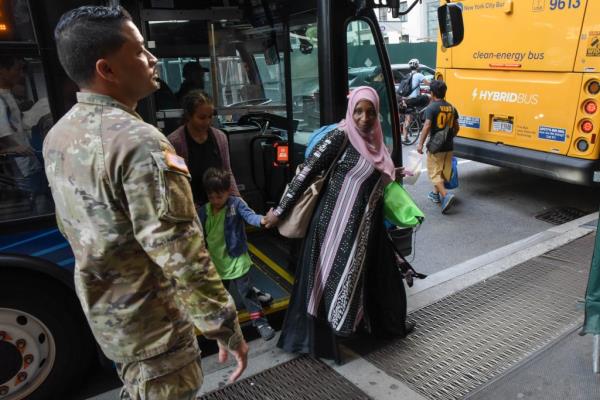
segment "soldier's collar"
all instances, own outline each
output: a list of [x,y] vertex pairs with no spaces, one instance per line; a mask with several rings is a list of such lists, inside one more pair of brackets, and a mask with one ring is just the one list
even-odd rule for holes
[[96,93],[88,92],[77,92],[76,94],[78,103],[82,103],[109,106],[118,108],[131,114],[137,118],[142,119],[136,111],[128,107],[122,103],[109,96]]

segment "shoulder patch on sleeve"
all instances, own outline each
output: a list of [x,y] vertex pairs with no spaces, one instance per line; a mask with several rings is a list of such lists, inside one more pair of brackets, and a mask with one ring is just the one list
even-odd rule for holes
[[169,168],[183,172],[189,175],[189,170],[183,158],[179,156],[172,152],[164,150],[164,155],[166,163]]

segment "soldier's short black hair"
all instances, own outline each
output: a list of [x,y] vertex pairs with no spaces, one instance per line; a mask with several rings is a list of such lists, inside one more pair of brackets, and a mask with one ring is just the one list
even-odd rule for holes
[[183,116],[183,122],[186,123],[191,119],[196,110],[198,106],[203,105],[208,105],[212,106],[214,105],[213,101],[208,94],[199,89],[194,89],[196,90],[192,90],[185,95],[182,100]]
[[103,58],[119,49],[126,41],[122,28],[127,21],[132,21],[129,13],[121,7],[83,6],[76,9],[71,10],[62,15],[54,31],[59,59],[68,76],[81,87],[91,83],[94,76],[97,60]]
[[432,80],[430,83],[430,88],[431,92],[436,98],[443,99],[445,98],[447,90],[447,86],[445,82],[440,80]]
[[229,191],[231,184],[231,176],[229,172],[223,169],[215,168],[209,168],[203,175],[203,186],[207,194],[214,193],[220,193]]

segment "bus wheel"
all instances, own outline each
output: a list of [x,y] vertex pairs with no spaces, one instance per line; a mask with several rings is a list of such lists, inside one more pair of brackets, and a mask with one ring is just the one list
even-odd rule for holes
[[60,284],[29,274],[12,274],[12,272],[0,278],[0,362],[0,400],[27,400],[65,398],[61,395],[68,392],[81,381],[81,377],[86,371],[94,354],[94,348],[86,322],[83,318],[74,294]]

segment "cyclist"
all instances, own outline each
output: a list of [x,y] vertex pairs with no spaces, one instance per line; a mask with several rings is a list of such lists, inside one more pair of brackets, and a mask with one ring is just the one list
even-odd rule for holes
[[[409,108],[425,107],[429,102],[429,96],[420,94],[420,86],[422,83],[429,84],[429,82],[422,73],[418,70],[420,65],[419,60],[415,58],[410,60],[408,63],[410,69],[411,83],[410,87],[412,90],[407,97],[400,96],[402,102]],[[406,113],[403,126],[402,139],[404,144],[409,144],[408,139],[408,128],[412,118],[411,113]]]

